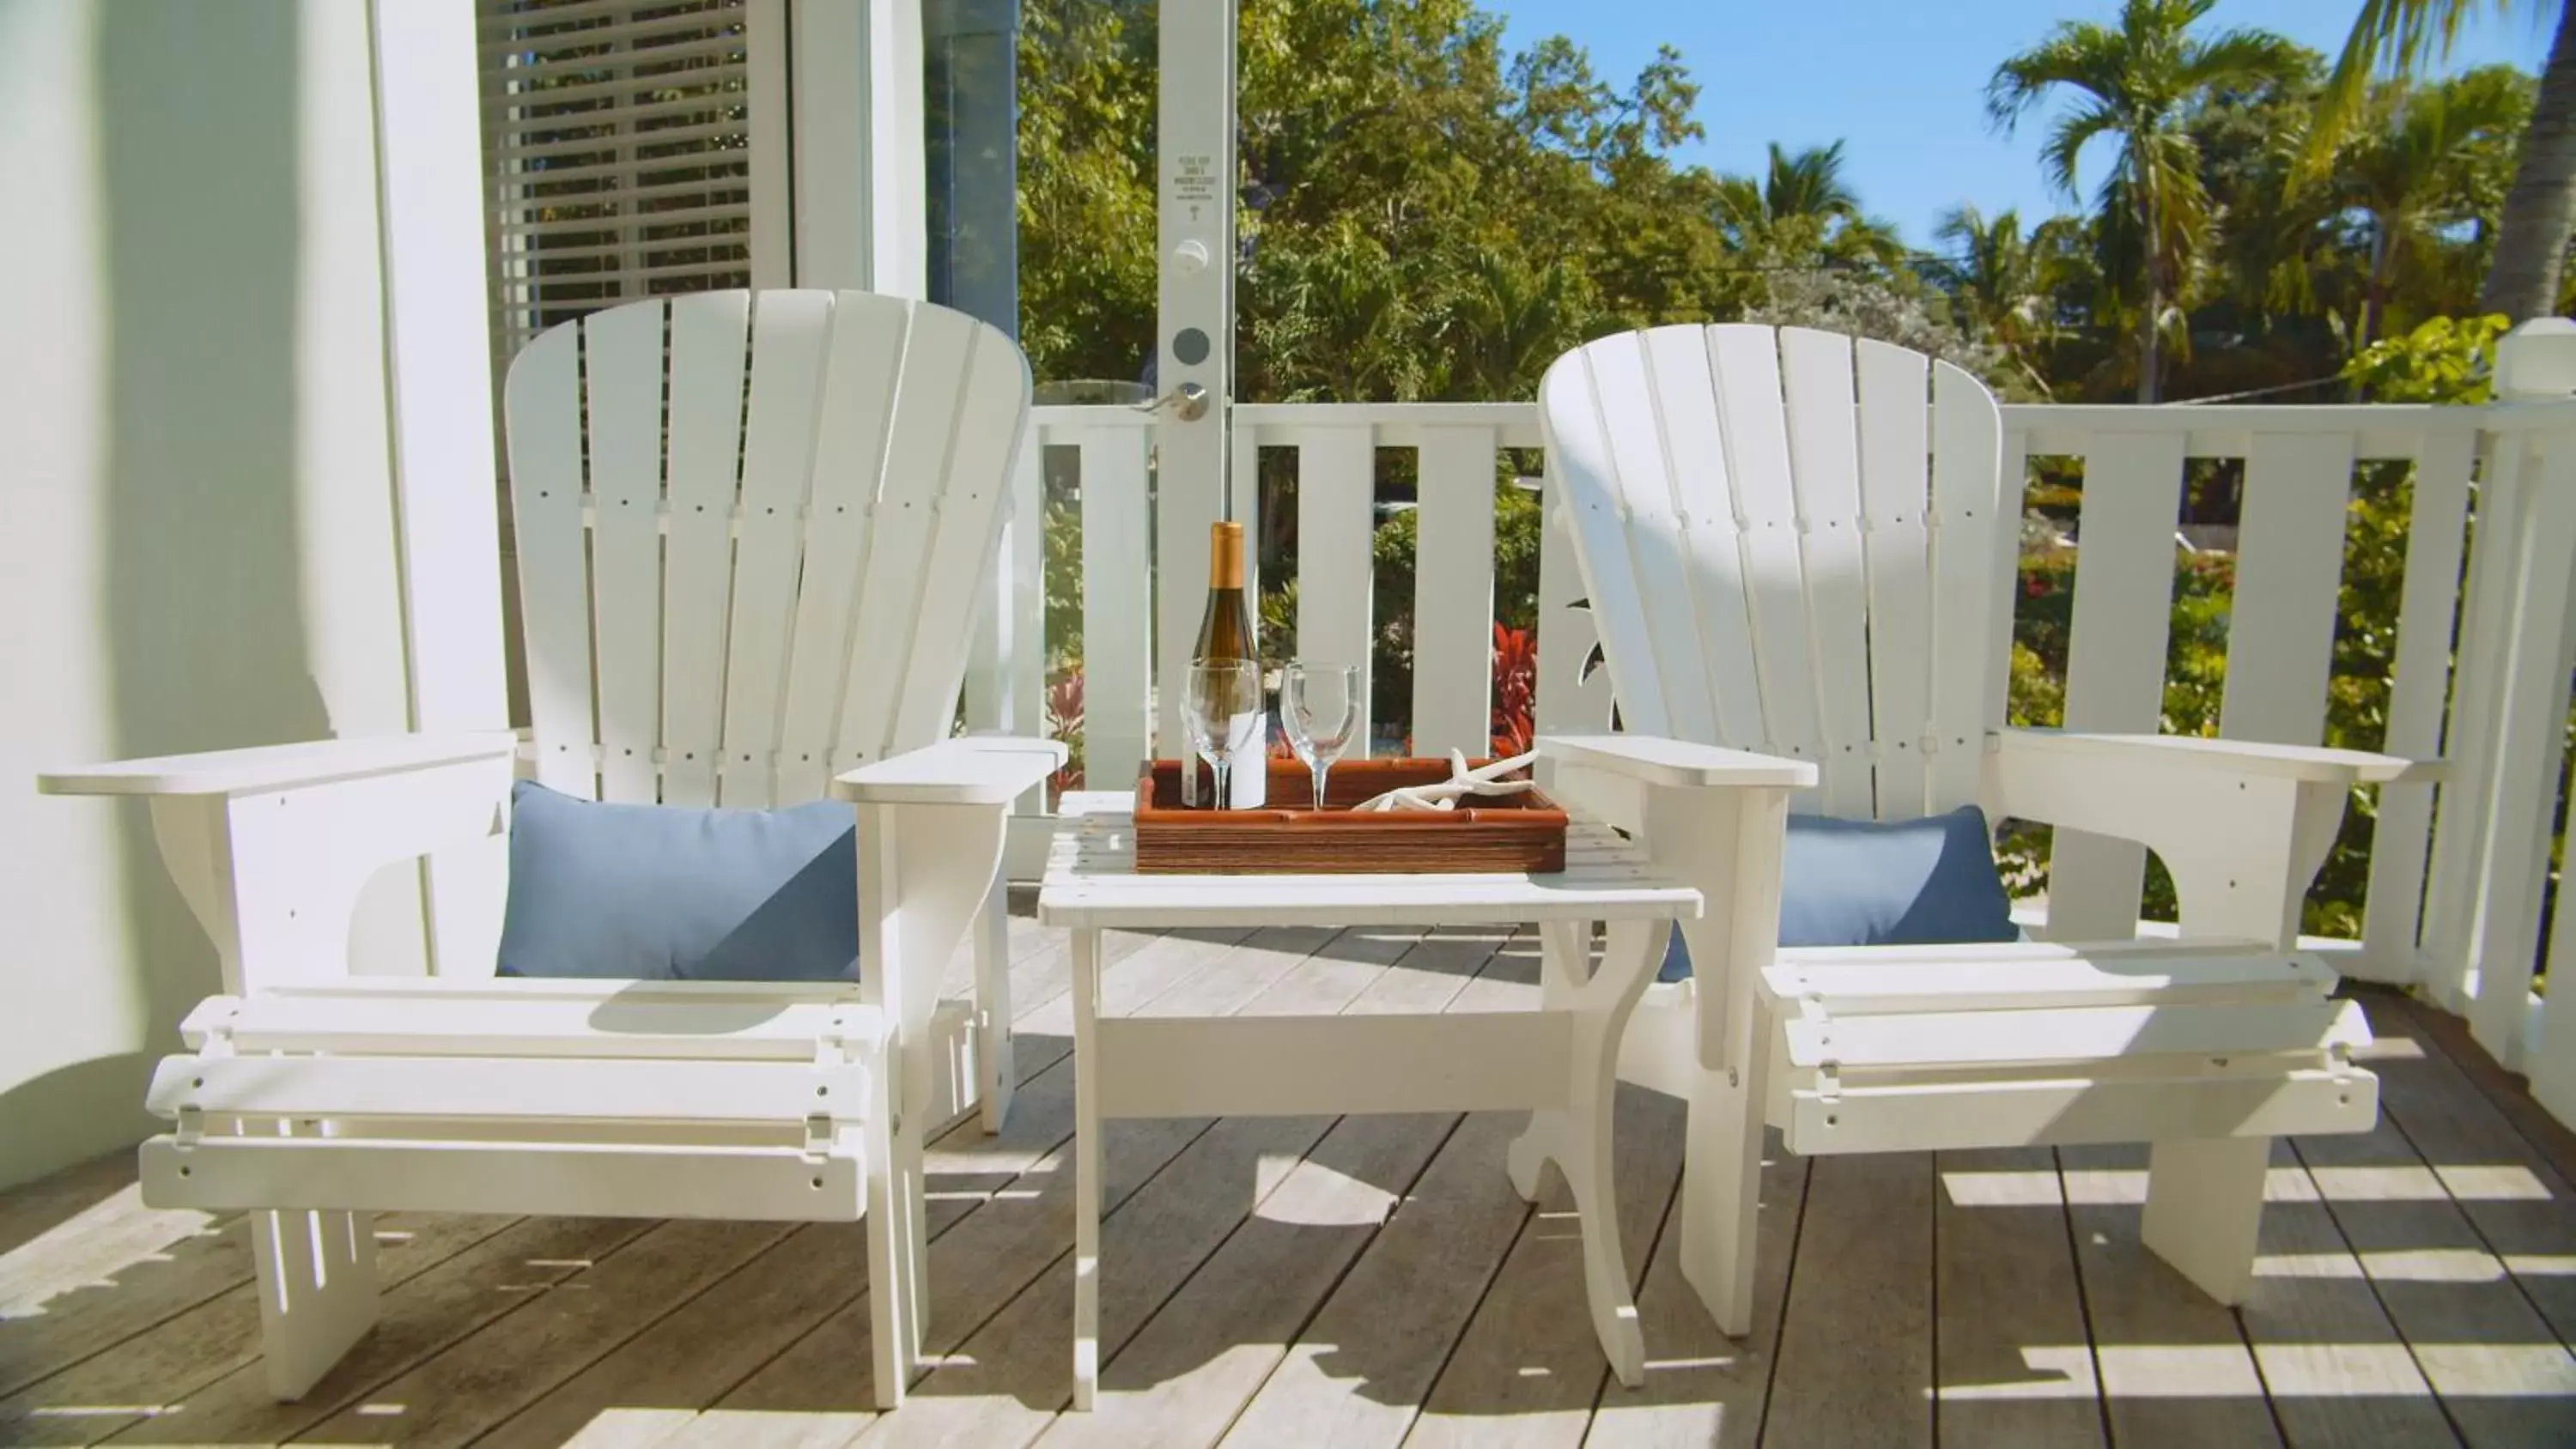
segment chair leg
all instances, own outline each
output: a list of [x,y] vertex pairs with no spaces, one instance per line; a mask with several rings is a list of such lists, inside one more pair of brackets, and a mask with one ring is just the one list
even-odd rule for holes
[[280,1401],[300,1400],[374,1324],[377,1313],[377,1279],[370,1213],[286,1210],[250,1213],[263,1333],[262,1343],[270,1392]]
[[1000,1133],[1006,1122],[1016,1078],[1012,1029],[1013,1012],[1010,992],[1006,881],[997,875],[974,932],[976,984],[976,1078],[983,1130],[987,1135]]
[[2272,1138],[2268,1136],[2160,1142],[2153,1146],[2141,1235],[2145,1244],[2219,1304],[2240,1306],[2250,1291]]
[[912,1240],[920,1226],[910,1215],[900,1134],[880,1111],[867,1124],[867,1189],[865,1211],[874,1389],[877,1406],[890,1411],[900,1407],[917,1362],[918,1329],[913,1310],[918,1298],[911,1283],[916,1263]]
[[1771,1043],[1767,1023],[1757,1023],[1742,1071],[1698,1069],[1689,1103],[1681,1205],[1680,1267],[1722,1332],[1740,1338],[1751,1330],[1767,1076]]

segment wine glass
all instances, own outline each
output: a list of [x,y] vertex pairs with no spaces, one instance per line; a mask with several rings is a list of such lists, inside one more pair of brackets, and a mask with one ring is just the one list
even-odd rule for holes
[[1328,771],[1348,747],[1360,717],[1359,672],[1356,666],[1295,660],[1284,667],[1281,684],[1281,721],[1297,757],[1307,764],[1312,776],[1314,809],[1324,809]]
[[1261,680],[1252,660],[1194,662],[1186,672],[1183,719],[1195,753],[1209,764],[1214,776],[1214,809],[1229,807],[1229,761],[1259,735],[1262,723]]

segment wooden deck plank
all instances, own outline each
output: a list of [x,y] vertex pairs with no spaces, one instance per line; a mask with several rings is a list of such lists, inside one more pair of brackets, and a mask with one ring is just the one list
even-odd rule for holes
[[[1064,1417],[1044,1436],[1047,1443],[1134,1442],[1137,1435],[1169,1442],[1214,1442],[1244,1409],[1392,1210],[1411,1190],[1460,1119],[1453,1113],[1418,1116],[1344,1117],[1282,1185],[1122,1351],[1104,1361],[1104,1399],[1094,1414]],[[1470,978],[1451,968],[1479,950],[1489,957],[1501,941],[1490,936],[1426,943],[1420,928],[1367,928],[1338,932],[1233,1009],[1243,1015],[1314,1015],[1391,1009],[1388,999],[1369,995],[1384,979],[1409,976],[1417,953],[1435,965],[1420,998],[1434,1011],[1452,1001]],[[1224,1009],[1232,996],[1213,992],[1197,997],[1197,1009]],[[1169,1008],[1167,997],[1149,1007],[1149,1015]]]
[[16,1248],[111,1198],[135,1181],[135,1154],[132,1149],[118,1149],[78,1163],[42,1178],[0,1191],[0,1281],[6,1281]]
[[1770,1396],[1766,1443],[1778,1445],[1930,1444],[1932,1432],[1933,1340],[1933,1162],[1931,1153],[1822,1157],[1813,1164]]
[[[1020,1016],[1014,1035],[1023,1068],[1044,1052],[1044,1069],[1024,1079],[1007,1129],[997,1138],[960,1130],[929,1153],[933,1218],[962,1197],[972,1198],[977,1209],[931,1239],[926,1350],[931,1361],[946,1353],[1063,1253],[1070,1240],[1071,1180],[1066,1150],[1073,1124],[1071,1038],[1040,1031],[1050,1007],[1042,1002]],[[869,1303],[861,1291],[747,1376],[738,1376],[701,1402],[714,1404],[688,1419],[672,1414],[618,1414],[633,1432],[592,1431],[595,1443],[744,1445],[843,1442],[875,1419]],[[1114,1207],[1212,1124],[1200,1120],[1151,1123],[1113,1135],[1106,1152],[1106,1200]],[[1241,931],[1182,937],[1127,936],[1125,953],[1104,972],[1104,989],[1139,990],[1131,983],[1170,969],[1173,954],[1208,963],[1228,952]]]
[[[182,1406],[220,1378],[255,1362],[259,1352],[259,1311],[255,1288],[247,1280],[230,1291],[184,1309],[106,1350],[24,1388],[0,1402],[0,1443],[89,1444],[108,1438],[153,1411]],[[404,1284],[511,1227],[510,1218],[380,1217],[375,1233],[381,1290],[391,1298]]]
[[1400,1199],[1409,1192],[1459,1120],[1454,1114],[1344,1117],[1140,1331],[1103,1363],[1100,1400],[1092,1413],[1061,1415],[1039,1441],[1050,1446],[1126,1446],[1142,1443],[1209,1444],[1221,1437]]
[[[1561,1179],[1532,1213],[1430,1393],[1406,1443],[1421,1446],[1573,1445],[1581,1442],[1596,1403],[1617,1401],[1631,1392],[1611,1380],[1587,1305],[1578,1220]],[[1614,1104],[1613,1174],[1617,1223],[1633,1291],[1651,1260],[1680,1176],[1686,1109],[1679,1100],[1621,1083]],[[1471,1009],[1468,992],[1461,995],[1461,1009]]]
[[2077,1280],[2062,1182],[2049,1149],[2028,1147],[1937,1153],[1934,1201],[1936,1407],[1938,1436],[1943,1443],[2007,1446],[2099,1445],[2104,1437],[2096,1378]]
[[1400,1445],[1423,1398],[1530,1213],[1500,1168],[1506,1146],[1526,1123],[1525,1113],[1473,1113],[1464,1119],[1222,1440],[1229,1446],[1331,1445],[1344,1449]]
[[[848,1407],[873,1404],[872,1358],[867,1352],[866,1224],[803,1224],[776,1246],[537,1402],[481,1442],[498,1448],[560,1445],[578,1433],[590,1445],[642,1445],[658,1440],[836,1317],[854,1320],[816,1348],[828,1351],[855,1331],[858,1352],[840,1360],[834,1396],[850,1395]],[[973,1294],[960,1291],[989,1268],[970,1259],[968,1282],[952,1284],[936,1274],[946,1258],[935,1246],[945,1234],[1053,1159],[1072,1129],[1071,1063],[1059,1059],[1019,1088],[1005,1131],[989,1138],[969,1122],[927,1151],[927,1228],[935,1248],[928,1295],[930,1341],[962,1335],[957,1316],[972,1310]]]
[[2113,1445],[2151,1449],[2178,1444],[2277,1445],[2279,1438],[2253,1358],[2232,1312],[2212,1301],[2146,1248],[2139,1237],[2148,1157],[2143,1145],[2057,1148],[2092,1340]]
[[[1332,1124],[1332,1118],[1235,1118],[1219,1122],[1104,1219],[1100,1336],[1104,1354],[1114,1354],[1283,1181]],[[873,1421],[857,1442],[868,1445],[973,1445],[1002,1449],[1034,1440],[1071,1399],[1072,1293],[1069,1222],[1059,1236],[1064,1247],[1044,1271],[922,1381],[902,1412]],[[1119,1123],[1111,1127],[1107,1152],[1114,1156],[1121,1140],[1157,1124]]]
[[1698,1445],[1752,1449],[1762,1426],[1812,1160],[1786,1154],[1773,1133],[1766,1147],[1757,1247],[1753,1331],[1740,1343],[1722,1334],[1679,1268],[1679,1197],[1670,1209],[1639,1297],[1639,1311],[1648,1354],[1646,1384],[1633,1394],[1608,1389],[1596,1409],[1585,1449],[1698,1449]]
[[2474,1446],[2576,1443],[2576,1361],[2478,1234],[2441,1179],[2416,1151],[2394,1117],[2385,1117],[2371,1133],[2300,1138],[2295,1145],[2336,1224],[2463,1439]]
[[2556,1164],[2514,1123],[2416,1019],[2400,1011],[2382,1010],[2380,1034],[2389,1042],[2404,1040],[2420,1049],[2415,1053],[2384,1052],[2370,1063],[2382,1080],[2382,1109],[2435,1172],[2489,1251],[2503,1264],[2564,1345],[2576,1345],[2576,1192]]
[[2368,990],[2356,993],[2363,999],[2375,1029],[2386,1035],[2404,1035],[2420,1046],[2436,1046],[2567,1182],[2576,1182],[2576,1128],[2555,1120],[2529,1093],[2527,1079],[2502,1068],[2472,1039],[2466,1022],[2437,1008],[2390,991]]
[[786,1224],[676,1220],[659,1223],[565,1284],[369,1393],[369,1402],[346,1409],[311,1431],[339,1442],[460,1443],[481,1435],[549,1392],[783,1238]]
[[[1569,1251],[1558,1320],[1497,1336],[1550,1225],[1510,1197],[1498,1163],[1515,1117],[1472,1115],[1406,1180],[1405,1119],[1118,1123],[1109,1134],[1106,1329],[1110,1393],[1095,1416],[1057,1420],[1069,1386],[1069,1159],[1062,1155],[1070,1017],[1064,934],[1015,919],[1010,939],[1026,1086],[1007,1135],[963,1130],[933,1147],[932,1349],[945,1355],[904,1414],[877,1420],[869,1403],[862,1227],[389,1217],[383,1321],[304,1405],[267,1399],[241,1228],[141,1208],[122,1152],[0,1196],[1,1443],[254,1443],[307,1434],[364,1442],[452,1441],[482,1431],[501,1444],[1024,1443],[1035,1438],[1311,1443],[1746,1444],[1845,1434],[1854,1406],[1765,1400],[1774,1361],[1795,1353],[1797,1292],[1860,1297],[1893,1228],[1920,1221],[1933,1246],[1935,1398],[1914,1403],[1948,1443],[2090,1442],[2106,1415],[2116,1444],[2268,1442],[2275,1425],[2297,1444],[2576,1442],[2576,1359],[2565,1347],[2576,1250],[2576,1142],[2437,1012],[2370,992],[2387,1121],[2366,1137],[2304,1139],[2275,1165],[2256,1297],[2236,1316],[2210,1305],[2135,1242],[2144,1155],[2133,1149],[2067,1149],[2056,1180],[2074,1204],[2056,1219],[2045,1153],[1943,1154],[1918,1196],[1844,1186],[1879,1232],[1845,1252],[1793,1242],[1811,1163],[1768,1163],[1755,1336],[1740,1344],[1718,1337],[1676,1269],[1670,1182],[1625,1246],[1642,1264],[1649,1384],[1634,1394],[1605,1383]],[[1105,991],[1139,1011],[1506,1008],[1535,1002],[1535,942],[1488,931],[1434,931],[1409,947],[1378,932],[1203,935],[1186,951],[1150,934],[1111,933]],[[2034,1251],[2052,1217],[2093,1311],[2091,1357],[2065,1319],[2069,1258]],[[1491,1338],[1540,1374],[1470,1394],[1468,1362]],[[1622,1091],[1622,1218],[1646,1147]],[[1540,1354],[1551,1331],[1570,1344],[1556,1408]],[[1878,1329],[1854,1311],[1832,1320],[1847,1355]],[[2080,1385],[2089,1373],[2109,1386],[2099,1409]]]
[[[257,1345],[255,1303],[237,1320],[237,1336],[226,1338],[229,1373],[202,1389],[162,1403],[161,1411],[111,1438],[118,1444],[271,1443],[307,1432],[348,1408],[380,1402],[377,1391],[444,1351],[471,1342],[490,1325],[529,1310],[652,1227],[642,1220],[523,1219],[384,1295],[379,1323],[302,1401],[281,1405],[271,1397],[264,1367],[250,1355]],[[410,1435],[416,1426],[379,1422],[408,1415],[369,1415],[367,1443]],[[205,1345],[213,1350],[219,1325],[210,1325]],[[427,1403],[407,1401],[404,1408],[432,1409]]]
[[0,1395],[9,1394],[149,1328],[162,1319],[225,1294],[250,1280],[252,1263],[246,1218],[144,1206],[134,1179],[134,1155],[122,1154],[122,1175],[88,1166],[76,1170],[84,1188],[54,1195],[55,1207],[26,1217],[28,1239],[0,1257]]
[[2450,1445],[2459,1442],[2411,1354],[2392,1324],[2291,1143],[2275,1142],[2258,1251],[2256,1290],[2239,1314],[2286,1440],[2293,1446]]
[[[868,1305],[864,1295],[829,1318],[670,1437],[671,1445],[736,1446],[844,1442],[874,1420]],[[930,1272],[934,1295],[926,1348],[934,1366],[1034,1280],[1057,1266],[1071,1238],[1070,1158],[1061,1145],[1014,1182],[999,1207],[975,1212],[932,1243]],[[1105,1197],[1114,1209],[1214,1124],[1205,1121],[1175,1119],[1142,1124],[1114,1135],[1105,1153]]]

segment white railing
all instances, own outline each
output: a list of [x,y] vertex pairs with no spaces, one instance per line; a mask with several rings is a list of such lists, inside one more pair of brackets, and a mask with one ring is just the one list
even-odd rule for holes
[[[2384,741],[2391,754],[2450,759],[2438,806],[2432,783],[2380,789],[2361,938],[2327,944],[2349,974],[2418,985],[2471,1022],[2501,1060],[2536,1073],[2544,1101],[2576,1118],[2576,1010],[2545,1032],[2530,986],[2563,761],[2571,650],[2569,572],[2576,559],[2576,403],[2560,400],[2449,408],[2418,406],[2006,406],[2008,478],[2042,457],[2083,478],[2064,722],[2093,730],[2158,730],[2165,682],[2178,514],[2188,459],[2241,459],[2244,479],[2220,729],[2228,737],[2314,745],[2324,738],[2354,466],[2393,459],[2416,464]],[[1255,478],[1259,449],[1295,450],[1298,652],[1362,660],[1370,657],[1377,452],[1413,451],[1419,480],[1411,740],[1417,753],[1483,749],[1488,733],[1494,582],[1492,494],[1497,450],[1539,448],[1533,404],[1248,405],[1235,409],[1234,477]],[[1039,407],[1036,442],[1078,455],[1082,547],[1084,734],[1090,787],[1119,789],[1175,719],[1155,720],[1154,641],[1192,637],[1204,592],[1204,543],[1215,497],[1153,497],[1149,415],[1113,407]],[[989,612],[969,695],[970,723],[1039,732],[1049,653],[1044,634],[1041,467],[1034,448],[1023,467],[1001,606]],[[1549,531],[1539,582],[1540,728],[1602,727],[1610,715],[1606,671],[1581,677],[1594,640],[1567,549]],[[2127,934],[2138,919],[2142,856],[2135,846],[2061,832],[2053,853],[2049,914],[2055,933]],[[1257,488],[1237,484],[1236,512],[1259,538]],[[2576,933],[2560,915],[2550,960],[2576,961]],[[1033,817],[1021,835],[1024,851],[1046,828]],[[2473,496],[2481,545],[2467,548]]]

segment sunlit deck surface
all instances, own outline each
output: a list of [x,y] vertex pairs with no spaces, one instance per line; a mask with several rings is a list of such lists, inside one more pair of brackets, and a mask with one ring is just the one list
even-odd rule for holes
[[[383,1216],[381,1325],[304,1404],[273,1404],[263,1389],[245,1222],[143,1208],[124,1153],[0,1196],[0,1443],[962,1444],[1555,1445],[2576,1444],[2576,1145],[2445,1018],[2388,994],[2368,994],[2386,1111],[2375,1133],[2283,1143],[2275,1156],[2257,1296],[2236,1313],[2208,1304],[2138,1244],[2142,1149],[2027,1150],[1773,1161],[1766,1176],[1757,1331],[1744,1343],[1717,1335],[1676,1268],[1682,1105],[1631,1088],[1619,1102],[1621,1229],[1641,1290],[1650,1371],[1642,1391],[1609,1383],[1585,1315],[1575,1239],[1561,1204],[1523,1205],[1501,1166],[1516,1121],[1505,1114],[1120,1123],[1108,1135],[1102,1408],[1064,1415],[1069,1388],[1072,1068],[1065,936],[1013,920],[1020,1098],[1004,1135],[955,1129],[933,1149],[931,1371],[899,1414],[873,1414],[862,1229],[746,1223]],[[1535,944],[1484,933],[1271,931],[1111,938],[1110,1010],[1310,1013],[1449,1000],[1483,1009],[1536,996]]]

